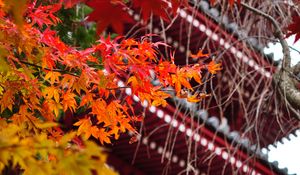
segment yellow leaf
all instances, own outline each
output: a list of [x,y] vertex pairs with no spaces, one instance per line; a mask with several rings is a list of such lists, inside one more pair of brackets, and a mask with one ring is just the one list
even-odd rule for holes
[[7,64],[6,60],[2,57],[3,53],[1,53],[1,52],[6,51],[4,49],[0,48],[0,63],[1,63],[0,66],[0,72],[6,73],[10,70],[10,66]]
[[157,106],[162,105],[164,107],[166,107],[167,103],[166,100],[160,99],[156,99],[154,100],[153,100],[152,104],[153,106]]
[[70,141],[76,136],[76,132],[69,132],[65,134],[64,135],[59,141],[61,145],[62,143],[63,145],[68,143]]
[[189,102],[195,103],[200,101],[202,100],[198,98],[197,94],[195,94],[193,95],[188,97],[187,100]]

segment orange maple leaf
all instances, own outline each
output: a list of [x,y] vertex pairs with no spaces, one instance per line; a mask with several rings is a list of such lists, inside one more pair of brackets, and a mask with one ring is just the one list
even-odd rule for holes
[[87,92],[88,83],[89,83],[87,78],[85,74],[83,72],[81,75],[77,80],[78,81],[75,81],[72,88],[79,94],[81,93],[81,90],[85,92]]
[[190,102],[195,103],[201,101],[201,100],[202,99],[198,98],[198,94],[195,94],[187,97],[187,101]]
[[12,111],[13,106],[14,102],[14,91],[12,89],[8,89],[2,96],[0,100],[0,108],[1,113],[7,108]]
[[163,105],[161,106],[166,107],[167,105],[167,101],[165,100],[171,96],[171,95],[166,93],[162,91],[151,91],[151,95],[153,99],[152,105],[155,106]]
[[216,74],[218,70],[219,71],[222,70],[222,66],[221,63],[217,63],[217,65],[213,59],[207,66],[207,70],[212,74]]
[[130,122],[130,119],[126,118],[123,118],[119,120],[120,127],[120,131],[123,132],[125,132],[127,130],[131,131],[135,131],[133,127],[131,126],[129,122]]
[[110,138],[109,139],[110,134],[109,133],[105,131],[106,130],[102,128],[100,129],[99,129],[97,134],[98,136],[98,138],[101,143],[102,144],[107,143],[111,143]]
[[58,103],[59,103],[59,101],[60,97],[58,88],[54,87],[55,86],[51,86],[49,87],[45,87],[44,91],[43,89],[43,94],[46,99],[52,99],[54,97],[55,102]]
[[198,54],[190,54],[190,57],[195,59],[205,57],[209,57],[209,54],[203,54],[202,50],[200,50],[196,53]]
[[45,79],[46,80],[50,80],[50,84],[54,84],[54,83],[59,81],[59,77],[62,75],[58,72],[50,71],[46,74]]
[[202,99],[210,96],[210,94],[202,93],[196,92],[198,93],[192,94],[194,95],[190,95],[187,97],[187,101],[190,102],[195,103],[201,101]]
[[57,117],[59,114],[59,110],[63,108],[62,107],[60,103],[55,101],[51,99],[49,99],[45,101],[44,104],[45,105],[46,105],[49,110],[54,112],[54,113]]
[[91,93],[87,92],[82,98],[80,104],[80,106],[84,106],[84,105],[88,104],[88,105],[93,102],[93,95]]
[[62,99],[63,109],[65,111],[69,108],[70,110],[74,112],[76,108],[77,104],[76,105],[75,95],[74,93],[70,92],[70,90],[69,90],[64,93],[62,95],[63,101]]
[[77,131],[77,135],[81,135],[81,134],[85,133],[85,138],[87,139],[91,136],[92,132],[91,128],[92,126],[92,125],[91,121],[89,117],[87,117],[82,119],[81,119],[77,122],[72,125],[76,126],[80,126],[79,127]]

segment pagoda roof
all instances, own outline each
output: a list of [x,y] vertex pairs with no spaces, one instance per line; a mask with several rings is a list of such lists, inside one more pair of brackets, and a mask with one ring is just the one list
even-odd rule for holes
[[[229,119],[217,115],[213,109],[206,110],[185,102],[182,103],[175,99],[165,108],[158,108],[147,104],[147,102],[139,102],[139,98],[135,96],[133,98],[137,103],[135,110],[145,113],[145,117],[140,129],[141,135],[124,135],[110,147],[110,154],[109,161],[123,174],[178,174],[188,171],[198,174],[284,174],[287,173],[267,161],[267,157],[259,149],[277,141],[288,133],[294,131],[297,125],[297,121],[292,118],[286,117],[286,125],[282,125],[277,122],[275,117],[271,117],[264,119],[262,130],[265,134],[260,137],[257,143],[252,143],[251,139],[241,134],[242,126],[232,126],[228,121]],[[267,81],[271,81],[272,75],[277,69],[273,64],[262,58],[263,55],[247,47],[244,42],[224,29],[204,13],[188,8],[178,10],[178,17],[164,27],[159,19],[153,19],[153,23],[150,27],[150,31],[165,39],[168,44],[172,46],[177,50],[176,57],[181,59],[175,60],[177,64],[186,64],[186,55],[190,52],[194,53],[203,45],[203,41],[207,42],[206,45],[212,53],[216,52],[227,58],[222,60],[224,69],[231,69],[231,65],[237,62],[242,62],[248,71],[255,71],[259,74],[252,79],[259,79]],[[231,80],[228,76],[222,75],[217,77],[216,82],[225,84],[229,84]],[[245,98],[249,98],[253,89],[250,85],[244,89]],[[128,12],[133,16],[135,20],[140,21],[140,16],[132,10]],[[236,115],[236,120],[243,120],[242,115]],[[127,95],[131,95],[130,91],[127,87],[124,91]],[[129,144],[134,137],[137,142]],[[132,164],[135,169],[130,169]],[[176,105],[180,104],[180,110]],[[282,111],[282,116],[286,112]],[[118,167],[117,162],[121,162]],[[196,60],[188,60],[192,62]]]

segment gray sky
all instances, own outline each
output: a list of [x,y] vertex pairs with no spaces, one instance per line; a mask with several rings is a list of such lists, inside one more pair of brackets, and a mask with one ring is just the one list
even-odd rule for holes
[[[268,54],[269,53],[274,53],[274,60],[281,60],[283,56],[282,49],[281,45],[279,43],[273,44],[271,43],[267,46],[269,46],[269,48],[265,48],[264,51],[264,52]],[[298,40],[294,45],[295,34],[287,39],[288,44],[292,47],[300,52],[300,40]],[[292,60],[292,64],[294,65],[298,62],[300,61],[300,54],[297,52],[291,49],[290,48]]]

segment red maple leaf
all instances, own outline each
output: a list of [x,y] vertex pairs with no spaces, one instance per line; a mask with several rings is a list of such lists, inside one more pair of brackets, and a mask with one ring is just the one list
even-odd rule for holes
[[36,3],[32,3],[28,8],[29,9],[28,12],[29,12],[28,17],[31,18],[33,24],[37,24],[39,27],[43,27],[43,25],[47,25],[47,26],[51,25],[55,25],[60,22],[60,19],[54,15],[61,7],[61,4],[57,3],[58,4],[46,5],[47,6],[40,5],[36,7]]
[[133,0],[133,7],[136,8],[141,8],[142,16],[143,20],[146,21],[150,18],[152,12],[155,15],[162,17],[164,20],[169,21],[169,18],[167,10],[168,6],[168,5],[165,1],[161,0]]
[[172,6],[172,10],[174,15],[175,14],[177,13],[177,9],[181,6],[186,6],[187,8],[188,4],[188,1],[186,0],[171,0]]
[[292,35],[296,34],[294,42],[297,42],[300,38],[300,16],[294,16],[293,19],[293,23],[290,24],[287,29],[288,29],[288,33],[286,37],[288,37]]
[[108,26],[111,26],[115,32],[121,35],[123,32],[124,27],[124,23],[131,23],[134,21],[133,20],[126,10],[126,5],[119,1],[113,0],[115,1],[104,0],[106,1],[100,0],[95,0],[91,1],[88,1],[86,4],[95,10],[89,15],[88,21],[96,21],[97,23],[97,32],[98,34],[105,30]]

